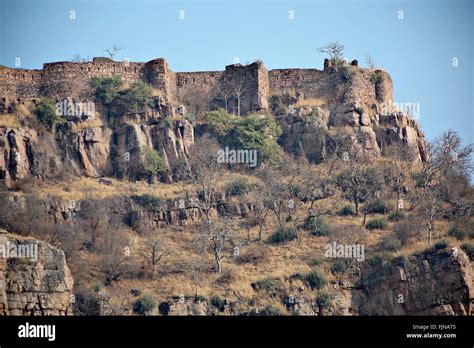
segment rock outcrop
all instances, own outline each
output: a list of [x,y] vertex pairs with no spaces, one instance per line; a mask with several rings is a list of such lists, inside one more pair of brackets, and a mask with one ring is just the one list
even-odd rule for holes
[[73,280],[65,259],[64,253],[48,244],[38,240],[8,235],[5,230],[0,230],[0,315],[32,315],[37,316],[60,315],[72,315],[74,299],[73,292]]
[[359,313],[365,315],[472,315],[474,308],[474,288],[472,270],[472,265],[467,255],[460,248],[456,247],[449,250],[443,250],[413,255],[407,260],[394,265],[387,266],[382,265],[371,268],[363,276],[363,287],[360,297],[356,300],[359,304]]

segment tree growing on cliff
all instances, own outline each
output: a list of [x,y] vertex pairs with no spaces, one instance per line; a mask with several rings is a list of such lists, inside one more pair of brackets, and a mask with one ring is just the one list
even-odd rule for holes
[[110,105],[114,99],[118,96],[123,84],[121,78],[118,76],[114,76],[110,77],[103,77],[105,78],[93,77],[90,83],[91,87],[94,91],[95,100],[105,105]]
[[338,42],[332,42],[328,44],[319,48],[318,51],[322,53],[330,55],[329,56],[330,62],[335,66],[339,66],[343,65],[344,61],[344,56],[343,54],[345,49],[344,45],[343,45]]
[[35,113],[39,121],[50,130],[53,130],[57,124],[64,124],[65,120],[58,114],[56,106],[52,100],[44,98],[46,99],[41,99],[34,109],[34,113]]
[[165,162],[162,158],[157,151],[145,145],[141,146],[142,158],[142,163],[141,163],[143,171],[147,176],[151,176],[160,174],[166,172],[167,166]]
[[245,92],[246,92],[248,86],[247,85],[247,78],[244,76],[242,76],[238,78],[228,82],[230,90],[232,91],[232,95],[236,98],[237,116],[241,116],[241,105],[243,101]]

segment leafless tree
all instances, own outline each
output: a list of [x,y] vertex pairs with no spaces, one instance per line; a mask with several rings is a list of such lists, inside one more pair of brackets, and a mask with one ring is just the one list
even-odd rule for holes
[[220,97],[221,97],[224,102],[225,107],[225,111],[228,112],[228,103],[233,94],[233,90],[229,84],[229,82],[224,78],[217,84],[216,89],[216,94]]
[[185,187],[185,193],[187,202],[194,207],[200,209],[204,214],[208,223],[211,224],[211,210],[215,208],[216,202],[216,197],[218,193],[217,188],[217,184],[224,174],[224,164],[218,162],[217,157],[220,149],[217,143],[208,137],[201,137],[195,143],[189,153],[189,160],[180,162],[177,167],[180,174],[190,185],[190,187]]
[[233,256],[236,239],[236,229],[233,220],[229,218],[223,218],[210,224],[206,222],[202,224],[196,237],[195,242],[196,244],[202,252],[206,252],[210,251],[213,255],[216,265],[216,272],[222,272],[222,260]]
[[106,52],[112,60],[113,60],[116,54],[120,51],[124,49],[124,47],[119,47],[115,45],[113,46],[108,48],[102,51],[105,52]]
[[365,58],[365,62],[367,66],[371,69],[376,69],[376,66],[375,62],[370,54],[366,53],[364,54]]
[[344,45],[343,45],[338,42],[331,42],[325,46],[318,48],[319,52],[324,53],[329,55],[329,58],[332,64],[336,66],[342,65],[343,61],[343,53],[345,49]]
[[240,116],[241,114],[241,106],[242,100],[247,89],[247,80],[245,76],[243,76],[229,82],[231,91],[232,91],[232,95],[235,96],[237,104],[237,115]]

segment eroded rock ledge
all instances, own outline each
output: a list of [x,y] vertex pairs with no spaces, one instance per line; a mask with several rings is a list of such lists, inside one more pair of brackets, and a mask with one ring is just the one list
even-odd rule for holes
[[[45,242],[34,239],[10,235],[4,230],[0,230],[0,315],[31,315],[38,316],[61,315],[73,315],[73,286],[74,282],[66,262],[64,253]],[[22,246],[23,257],[15,257],[15,252],[19,251]],[[3,253],[8,248],[10,254],[8,258]]]

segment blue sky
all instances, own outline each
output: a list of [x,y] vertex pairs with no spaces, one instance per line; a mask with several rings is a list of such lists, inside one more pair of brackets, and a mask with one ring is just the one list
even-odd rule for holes
[[[474,34],[474,0],[420,0],[390,1],[386,0],[304,1],[152,1],[42,0],[0,0],[0,64],[14,68],[16,58],[21,58],[21,68],[40,69],[45,62],[70,60],[75,53],[85,57],[103,56],[102,50],[113,45],[125,47],[115,58],[133,61],[145,61],[158,57],[165,57],[174,71],[221,70],[237,58],[242,64],[261,58],[268,69],[298,67],[322,69],[323,55],[317,52],[317,48],[331,41],[338,41],[346,46],[346,56],[350,59],[357,58],[362,65],[365,53],[369,53],[378,65],[388,71],[393,78],[395,102],[419,102],[421,107],[420,123],[429,141],[449,128],[458,131],[466,143],[474,143],[474,70],[473,66]],[[453,58],[457,58],[458,66],[453,67]],[[289,19],[290,11],[294,11],[294,19]],[[72,10],[76,19],[70,19]]]

